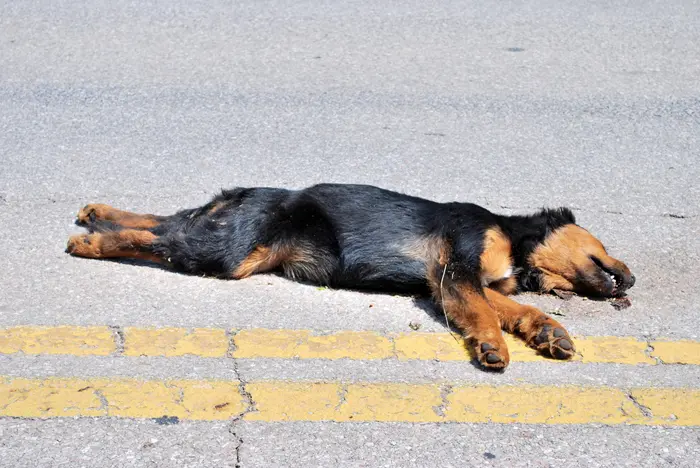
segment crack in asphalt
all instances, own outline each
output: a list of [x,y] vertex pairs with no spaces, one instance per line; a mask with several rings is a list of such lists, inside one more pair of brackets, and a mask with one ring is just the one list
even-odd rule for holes
[[122,327],[117,325],[111,325],[107,327],[112,331],[112,333],[115,345],[115,350],[113,354],[115,356],[123,356],[124,352],[124,348],[125,342],[124,332]]
[[446,411],[449,405],[448,399],[453,391],[453,385],[446,384],[441,386],[440,391],[441,404],[432,408],[436,415],[442,418],[446,418]]
[[243,411],[231,419],[228,431],[234,438],[235,442],[234,453],[235,451],[235,468],[241,468],[241,451],[244,441],[237,431],[237,425],[243,419],[246,414],[257,411],[255,402],[251,394],[246,387],[248,382],[242,377],[239,366],[239,362],[234,356],[237,346],[235,342],[235,337],[239,330],[227,330],[226,335],[228,339],[228,347],[226,357],[232,360],[234,374],[238,382],[238,389],[239,393],[243,399],[244,405]]
[[646,406],[641,404],[633,395],[631,391],[624,392],[626,396],[632,403],[644,416],[648,418],[652,418],[653,414],[650,408]]

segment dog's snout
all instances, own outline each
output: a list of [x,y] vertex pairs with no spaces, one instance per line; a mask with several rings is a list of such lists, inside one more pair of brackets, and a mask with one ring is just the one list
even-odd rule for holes
[[634,286],[636,281],[636,278],[634,274],[630,275],[629,285],[628,288],[630,288]]

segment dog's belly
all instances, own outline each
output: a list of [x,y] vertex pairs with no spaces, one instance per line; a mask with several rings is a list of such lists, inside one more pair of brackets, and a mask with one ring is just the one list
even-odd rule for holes
[[404,256],[394,255],[375,255],[370,262],[359,261],[359,259],[345,259],[341,262],[341,266],[334,280],[334,284],[339,287],[355,289],[362,289],[381,290],[389,292],[418,293],[422,294],[428,291],[428,286],[426,276],[426,266],[424,262]]

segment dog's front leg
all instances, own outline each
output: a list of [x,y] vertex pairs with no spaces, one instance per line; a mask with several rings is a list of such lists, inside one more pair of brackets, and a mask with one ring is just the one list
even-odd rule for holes
[[497,370],[505,368],[509,362],[509,352],[503,337],[499,320],[496,312],[487,300],[481,287],[468,281],[456,281],[450,280],[431,282],[434,297],[454,324],[463,332],[465,337],[473,348],[478,361],[484,368]]
[[529,346],[536,349],[542,353],[558,359],[570,359],[575,353],[573,341],[564,327],[558,322],[534,307],[518,303],[498,292],[487,288],[485,294],[490,304],[497,312],[503,330],[521,336]]

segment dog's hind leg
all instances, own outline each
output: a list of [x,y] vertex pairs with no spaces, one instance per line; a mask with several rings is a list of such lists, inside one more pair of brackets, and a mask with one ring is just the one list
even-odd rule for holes
[[120,210],[104,204],[89,204],[79,210],[77,217],[77,223],[89,228],[94,224],[96,231],[108,229],[100,229],[100,225],[105,226],[105,222],[110,223],[118,228],[137,229],[150,229],[157,226],[169,217],[149,214],[139,214]]
[[159,238],[155,234],[144,230],[125,229],[120,231],[75,235],[69,239],[66,251],[72,255],[89,258],[132,258],[159,262],[163,259],[153,251],[153,243]]
[[501,327],[507,332],[516,334],[522,337],[530,347],[557,359],[569,359],[574,355],[575,349],[572,340],[563,326],[558,322],[534,307],[520,304],[494,290],[485,288],[486,297],[499,316]]

